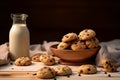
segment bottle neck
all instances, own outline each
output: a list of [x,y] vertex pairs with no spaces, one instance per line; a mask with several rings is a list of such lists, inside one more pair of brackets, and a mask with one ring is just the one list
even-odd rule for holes
[[13,19],[13,24],[26,24],[26,20],[17,19]]
[[13,19],[13,24],[26,24],[26,20],[28,16],[27,14],[11,14],[11,18]]

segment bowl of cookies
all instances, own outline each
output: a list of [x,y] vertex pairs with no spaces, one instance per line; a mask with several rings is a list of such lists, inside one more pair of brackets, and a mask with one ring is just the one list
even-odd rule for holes
[[53,55],[58,56],[56,57],[60,58],[61,63],[62,62],[73,63],[79,63],[77,64],[84,62],[90,61],[90,59],[93,59],[94,55],[95,57],[100,48],[99,44],[99,40],[97,39],[95,31],[91,29],[85,29],[82,31],[77,35],[77,34],[72,32],[72,33],[65,34],[62,38],[60,43],[59,44],[50,46],[51,52],[52,50]]

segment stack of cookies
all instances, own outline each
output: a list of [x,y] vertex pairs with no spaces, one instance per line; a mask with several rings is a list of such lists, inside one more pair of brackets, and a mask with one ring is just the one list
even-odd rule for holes
[[90,29],[85,29],[78,34],[80,35],[78,35],[75,33],[69,33],[63,36],[63,37],[60,43],[58,44],[57,49],[63,50],[66,49],[70,49],[74,51],[79,51],[81,49],[90,49],[95,48],[99,46],[99,41],[96,37],[96,34],[94,30]]

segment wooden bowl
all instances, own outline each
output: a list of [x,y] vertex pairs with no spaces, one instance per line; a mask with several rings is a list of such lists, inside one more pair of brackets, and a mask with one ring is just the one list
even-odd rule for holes
[[57,45],[54,45],[50,46],[50,48],[54,55],[65,61],[74,62],[82,62],[87,60],[96,55],[99,49],[100,49],[100,45],[98,48],[90,49],[82,49],[78,51],[68,50],[61,50],[57,49]]

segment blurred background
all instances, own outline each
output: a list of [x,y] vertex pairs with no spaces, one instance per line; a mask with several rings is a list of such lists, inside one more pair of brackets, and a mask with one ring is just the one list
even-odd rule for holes
[[120,1],[112,0],[26,0],[22,1],[18,0],[0,0],[0,44],[4,43],[9,41],[9,31],[12,25],[12,20],[10,16],[11,13],[25,13],[29,15],[28,19],[27,20],[27,25],[29,29],[30,33],[30,38],[31,44],[41,43],[45,40],[50,41],[61,41],[62,36],[70,32],[74,32],[78,34],[80,34],[78,33],[84,29],[89,28],[90,28],[96,31],[97,37],[101,42],[104,41],[108,41],[114,39],[120,39]]

